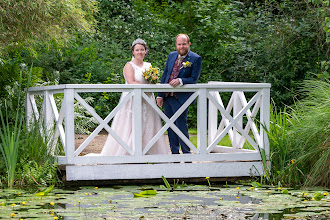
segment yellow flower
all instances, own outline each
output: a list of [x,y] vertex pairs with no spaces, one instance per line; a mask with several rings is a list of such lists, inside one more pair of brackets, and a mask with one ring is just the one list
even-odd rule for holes
[[327,193],[323,193],[324,196],[327,196],[329,194]]
[[144,71],[143,72],[143,76],[148,82],[153,83],[157,83],[159,73],[159,69],[151,66],[149,68]]
[[98,189],[98,187],[95,187],[95,189]]
[[280,188],[282,187],[278,187],[278,190],[282,189]]
[[26,205],[26,202],[24,201],[23,200],[22,205]]
[[207,179],[207,180],[211,178],[209,177],[204,178]]
[[221,198],[220,196],[219,200],[223,200],[222,196]]
[[50,202],[50,205],[54,206],[55,203],[54,202]]
[[13,217],[16,215],[13,213],[12,212],[10,216]]
[[255,188],[253,187],[249,188],[252,190]]
[[12,205],[13,207],[17,205],[15,204],[14,202]]
[[267,192],[269,195],[270,191],[269,190],[265,192]]
[[85,195],[88,195],[88,193],[85,193]]
[[238,195],[236,198],[239,199]]
[[236,187],[236,189],[239,189],[239,187]]
[[55,216],[54,219],[58,219],[59,218]]
[[192,63],[188,61],[182,63],[182,67],[181,68],[191,67],[191,65]]
[[238,203],[238,201],[235,201],[235,203]]

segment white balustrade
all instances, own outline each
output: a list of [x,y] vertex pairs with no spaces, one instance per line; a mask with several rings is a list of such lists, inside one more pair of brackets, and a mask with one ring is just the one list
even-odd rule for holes
[[[54,142],[50,146],[50,152],[54,152],[59,140],[64,150],[64,155],[58,155],[58,164],[66,165],[67,180],[129,179],[138,179],[159,178],[163,175],[169,178],[210,177],[225,177],[259,175],[264,174],[259,150],[263,150],[269,160],[269,142],[263,127],[269,128],[270,96],[270,84],[264,83],[243,83],[211,82],[207,84],[192,84],[177,88],[166,85],[88,84],[70,84],[53,86],[29,88],[26,101],[26,112],[29,125],[34,119],[45,121],[45,126],[54,136]],[[113,136],[128,152],[130,156],[80,156],[83,151],[99,133],[103,129]],[[146,153],[165,132],[170,127],[191,148],[192,154],[169,155],[146,155]],[[146,92],[192,92],[193,94],[172,118],[168,118],[146,94]],[[116,134],[109,124],[117,112],[132,98],[134,138],[133,142],[135,147],[131,148]],[[79,93],[93,93],[111,92],[125,92],[129,94],[103,119],[99,116],[91,105],[85,102]],[[100,123],[80,146],[75,146],[74,102],[78,102]],[[164,123],[161,129],[143,149],[142,142],[142,103],[143,99],[158,113]],[[175,126],[174,120],[197,99],[197,147]],[[220,146],[219,142],[228,134],[232,146]],[[64,94],[58,110],[54,97],[57,94]],[[231,96],[228,103],[225,107],[223,99],[223,94]],[[39,96],[42,101],[41,109],[39,111],[35,96]]]

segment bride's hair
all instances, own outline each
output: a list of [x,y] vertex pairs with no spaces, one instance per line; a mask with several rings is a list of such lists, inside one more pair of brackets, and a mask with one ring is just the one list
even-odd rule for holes
[[133,42],[131,48],[132,53],[134,50],[134,48],[136,44],[140,44],[143,45],[147,53],[148,53],[149,49],[145,41],[140,38],[138,38],[134,41]]

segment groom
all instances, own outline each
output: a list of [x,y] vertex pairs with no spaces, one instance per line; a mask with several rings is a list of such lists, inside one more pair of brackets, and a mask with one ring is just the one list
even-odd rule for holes
[[[181,86],[185,84],[196,84],[200,75],[202,64],[202,60],[200,56],[194,52],[190,51],[190,47],[191,43],[188,35],[184,34],[180,34],[176,36],[176,51],[170,53],[168,57],[164,71],[161,79],[161,83],[165,84],[167,83],[174,87]],[[165,115],[170,119],[175,113],[185,102],[189,98],[192,93],[188,93],[178,92],[177,93],[159,92],[157,99],[157,104],[160,108],[164,105],[164,109]],[[179,154],[180,145],[183,153],[190,153],[190,149],[178,136],[170,127],[168,131],[170,146],[172,154]],[[188,107],[178,118],[175,122],[175,124],[185,136],[189,139],[188,128],[187,123]]]

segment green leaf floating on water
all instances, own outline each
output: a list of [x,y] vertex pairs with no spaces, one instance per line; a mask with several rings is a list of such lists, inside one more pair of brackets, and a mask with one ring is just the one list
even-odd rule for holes
[[152,195],[156,195],[157,193],[157,191],[155,190],[146,190],[144,191],[143,191],[139,193],[133,193],[134,197],[147,197]]
[[52,185],[47,188],[38,193],[35,194],[35,196],[47,196],[50,191],[54,188],[54,185]]
[[289,191],[286,189],[281,192],[284,194],[289,194]]
[[323,195],[321,192],[318,192],[314,193],[313,197],[316,201],[320,201],[324,196]]
[[252,186],[257,188],[261,188],[262,187],[260,183],[255,181],[251,183]]

